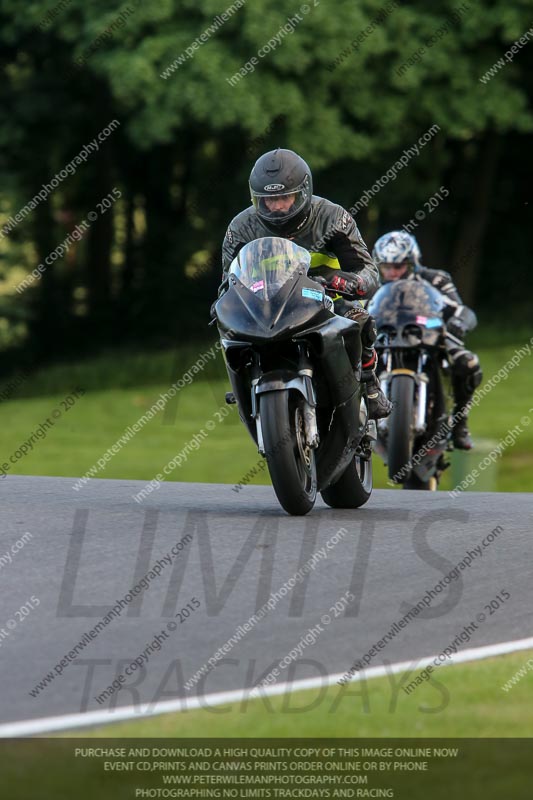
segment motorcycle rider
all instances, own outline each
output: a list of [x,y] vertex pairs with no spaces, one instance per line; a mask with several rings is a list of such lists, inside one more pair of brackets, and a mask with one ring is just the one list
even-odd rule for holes
[[[313,269],[319,274],[328,273],[328,287],[356,294],[362,299],[370,298],[379,286],[379,277],[376,267],[351,215],[340,206],[313,194],[312,174],[306,162],[292,150],[278,148],[263,155],[257,160],[251,172],[249,182],[252,204],[233,219],[227,230],[222,247],[223,281],[233,260],[244,245],[258,238],[273,236],[289,239],[311,252],[311,277]],[[358,301],[348,302],[339,296],[333,301],[336,313],[358,321],[361,325],[362,357],[362,380],[367,383],[368,410],[370,419],[387,417],[393,407],[382,391],[376,374],[377,358],[374,346],[376,331],[374,320]],[[339,274],[331,276],[331,270],[340,270]]]
[[404,230],[385,233],[376,241],[373,251],[374,258],[378,266],[383,283],[402,279],[427,281],[440,292],[446,305],[444,312],[446,327],[444,342],[448,361],[451,368],[454,397],[454,409],[452,435],[453,444],[458,449],[469,450],[474,446],[468,427],[468,413],[472,397],[476,388],[482,380],[482,373],[477,355],[466,349],[463,342],[465,334],[475,328],[477,321],[475,313],[464,305],[449,273],[442,270],[431,269],[420,265],[421,252],[415,237]]

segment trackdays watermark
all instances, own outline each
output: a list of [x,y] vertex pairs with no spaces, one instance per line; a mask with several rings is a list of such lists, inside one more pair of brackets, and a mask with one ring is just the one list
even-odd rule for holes
[[[331,665],[304,655],[289,665],[284,683],[288,689],[279,697],[279,704],[273,704],[265,691],[255,698],[251,695],[256,682],[276,664],[260,665],[257,658],[223,658],[217,668],[226,671],[226,681],[231,671],[231,685],[245,687],[242,696],[221,705],[211,704],[210,687],[203,684],[193,696],[202,710],[217,716],[230,713],[249,714],[249,702],[262,703],[260,712],[276,716],[298,714],[300,719],[303,712],[316,710],[319,705],[329,714],[338,716],[341,706],[351,718],[358,712],[367,715],[374,710],[382,712],[385,698],[388,715],[397,713],[399,702],[405,698],[401,691],[419,662],[402,672],[398,672],[386,661],[384,665],[385,674],[379,692],[372,691],[375,679],[360,675],[357,683],[346,686],[330,686]],[[183,676],[187,666],[186,658],[174,657],[170,661],[160,658],[150,666],[150,685],[147,685],[148,671],[144,663],[127,683],[121,681],[119,687],[123,694],[115,691],[104,708],[112,713],[125,693],[138,717],[157,711],[158,704],[172,696],[180,703],[179,710],[188,710],[189,697],[185,694]],[[78,659],[73,665],[84,670],[79,709],[80,713],[89,710],[95,682],[104,680],[116,686],[125,667],[131,664],[131,653],[124,657]],[[436,714],[444,711],[449,706],[450,694],[446,686],[431,675],[427,681],[434,693],[434,702],[429,706],[427,698],[417,710],[420,714]],[[300,692],[299,680],[315,675],[319,685],[306,692]]]
[[193,540],[193,536],[187,533],[178,540],[166,554],[153,563],[147,573],[138,580],[135,585],[130,588],[122,598],[118,599],[115,603],[93,628],[84,632],[77,643],[73,646],[71,650],[62,657],[54,667],[54,672],[50,671],[29,693],[31,697],[36,697],[58,676],[62,675],[63,670],[71,664],[75,662],[84,649],[97,637],[103,629],[122,614],[123,609],[133,602],[135,598],[148,590],[153,582],[160,577],[161,573],[176,560],[181,557],[181,553],[188,544]]
[[247,75],[253,73],[259,64],[259,60],[275,50],[281,45],[282,41],[287,35],[291,35],[299,24],[304,21],[304,16],[310,13],[313,7],[317,7],[320,3],[320,0],[312,0],[312,5],[302,4],[298,12],[293,17],[289,17],[286,22],[271,38],[267,43],[258,50],[256,56],[254,56],[247,62],[230,78],[225,79],[233,88]]
[[119,673],[108,687],[94,697],[97,703],[101,705],[106,700],[119,690],[126,680],[126,675],[131,675],[133,671],[142,667],[148,663],[150,659],[150,655],[161,650],[164,643],[170,639],[169,632],[175,630],[176,626],[175,622],[168,622],[165,628],[160,629],[158,633],[154,634],[153,640],[147,644],[143,651],[130,662],[123,672]]
[[250,693],[250,696],[256,696],[260,693],[261,689],[275,682],[280,675],[282,670],[288,667],[301,656],[304,650],[309,646],[313,646],[324,631],[325,627],[329,626],[334,618],[338,618],[345,609],[349,603],[356,599],[355,597],[349,590],[340,596],[333,606],[329,608],[329,613],[323,613],[320,618],[320,622],[311,628],[301,637],[299,641],[278,663],[255,687]]
[[435,598],[451,583],[460,579],[461,572],[469,568],[476,559],[482,557],[484,552],[504,531],[502,526],[498,525],[471,550],[469,549],[462,557],[431,589],[427,589],[423,597],[411,606],[404,616],[393,622],[388,631],[383,637],[376,641],[360,659],[356,659],[352,665],[338,681],[339,685],[347,684],[354,674],[365,670],[379,653],[382,653],[389,643],[422,612],[429,608]]
[[[127,678],[139,670],[144,669],[150,660],[150,656],[155,652],[159,652],[162,648],[163,644],[169,640],[169,632],[174,632],[182,624],[187,622],[188,617],[198,609],[202,605],[196,597],[192,597],[190,602],[182,610],[177,612],[175,616],[179,619],[179,623],[173,621],[167,622],[165,628],[160,629],[154,636],[153,641],[147,644],[143,651],[130,661],[122,672],[116,675],[113,681],[100,693],[94,698],[99,705],[109,698],[117,691],[121,689]],[[188,615],[183,614],[186,610]]]
[[484,624],[488,617],[498,612],[501,607],[509,600],[511,596],[509,592],[502,588],[498,594],[489,601],[483,607],[483,611],[476,614],[476,618],[465,625],[461,631],[426,668],[421,671],[417,677],[403,688],[404,691],[407,695],[416,690],[416,688],[429,678],[434,669],[442,665],[447,659],[451,659],[453,655],[457,653],[462,644],[468,643],[481,626]]

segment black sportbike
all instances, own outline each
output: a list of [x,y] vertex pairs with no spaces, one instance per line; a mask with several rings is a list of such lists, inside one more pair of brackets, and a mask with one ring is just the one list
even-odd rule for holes
[[304,515],[313,508],[318,490],[329,507],[356,508],[367,502],[372,490],[372,449],[376,436],[375,422],[368,420],[365,392],[360,377],[361,347],[359,324],[334,313],[332,300],[324,286],[309,277],[310,253],[286,239],[269,237],[253,241],[243,247],[229,268],[226,291],[213,306],[233,392],[227,394],[227,402],[237,402],[240,417],[267,463],[274,490],[281,505],[291,515]]
[[427,282],[422,280],[396,280],[379,288],[367,308],[375,319],[378,332],[376,348],[379,358],[378,372],[382,388],[394,406],[389,418],[378,422],[378,440],[376,450],[386,463],[390,480],[406,489],[436,490],[442,473],[449,465],[444,455],[451,447],[449,366],[446,361],[443,340],[445,331],[442,295]]

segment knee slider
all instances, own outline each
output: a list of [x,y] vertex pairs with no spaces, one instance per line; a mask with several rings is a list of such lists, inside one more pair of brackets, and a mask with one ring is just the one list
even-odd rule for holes
[[475,385],[479,385],[482,375],[477,355],[469,351],[462,351],[453,361],[453,371],[456,375],[465,376],[472,376],[478,373],[480,375],[478,383]]
[[483,377],[483,373],[480,367],[478,362],[477,366],[474,372],[470,373],[466,378],[466,382],[472,394],[480,384]]
[[359,305],[351,305],[344,314],[345,317],[356,321],[360,323],[363,328],[367,325],[370,315],[368,311],[363,307]]

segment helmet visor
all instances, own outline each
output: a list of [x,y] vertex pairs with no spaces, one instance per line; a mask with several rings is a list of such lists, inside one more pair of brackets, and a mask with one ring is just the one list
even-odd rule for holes
[[309,198],[309,189],[307,184],[304,180],[300,186],[293,190],[277,191],[257,191],[251,190],[251,198],[254,206],[260,218],[271,224],[283,224],[294,217],[301,212]]
[[413,272],[413,265],[406,260],[399,263],[391,262],[380,262],[378,265],[382,282],[387,282],[396,280],[407,277],[411,273]]

